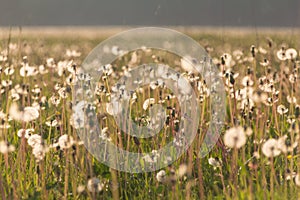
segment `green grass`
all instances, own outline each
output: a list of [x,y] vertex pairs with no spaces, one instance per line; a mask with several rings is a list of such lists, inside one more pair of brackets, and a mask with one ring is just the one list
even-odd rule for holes
[[[48,58],[54,58],[56,64],[60,61],[73,59],[74,64],[79,68],[81,63],[88,54],[105,37],[82,37],[75,34],[71,37],[45,36],[32,37],[15,34],[0,39],[0,52],[8,49],[8,43],[16,44],[16,48],[9,51],[8,60],[0,62],[2,69],[0,80],[12,80],[12,85],[3,89],[0,101],[0,110],[7,114],[13,102],[10,96],[14,87],[18,84],[27,86],[29,90],[28,95],[18,91],[20,98],[16,103],[21,107],[30,106],[35,102],[39,103],[44,108],[37,119],[27,123],[15,120],[8,120],[7,116],[0,120],[9,122],[10,128],[0,128],[0,141],[7,141],[15,147],[15,151],[5,154],[0,153],[0,199],[137,199],[271,199],[300,199],[300,189],[295,183],[295,179],[286,180],[287,170],[296,174],[300,174],[300,142],[291,152],[272,158],[267,158],[262,152],[263,139],[276,138],[287,134],[294,143],[299,132],[300,119],[296,109],[296,104],[288,102],[286,96],[295,96],[299,105],[300,101],[299,79],[300,71],[299,54],[295,60],[278,61],[276,54],[282,45],[297,49],[298,53],[300,48],[300,39],[298,35],[284,34],[253,34],[235,35],[223,33],[206,33],[192,34],[193,38],[205,47],[213,47],[210,56],[217,59],[220,64],[222,54],[227,53],[232,55],[235,50],[241,50],[244,54],[242,58],[251,57],[250,46],[263,47],[267,51],[266,55],[258,52],[252,61],[239,61],[240,59],[232,58],[237,63],[231,67],[234,72],[239,73],[234,85],[235,90],[244,88],[241,82],[249,70],[253,72],[249,75],[254,82],[253,89],[259,92],[259,77],[266,76],[271,80],[276,73],[277,80],[274,84],[275,90],[279,91],[277,102],[270,106],[263,103],[256,103],[252,110],[243,110],[237,109],[242,102],[236,98],[230,98],[227,90],[227,113],[226,122],[218,143],[206,157],[202,158],[197,157],[203,136],[202,134],[207,126],[209,110],[207,106],[203,106],[204,115],[199,122],[201,129],[189,150],[174,163],[164,169],[167,175],[163,182],[159,182],[156,178],[158,171],[138,174],[133,174],[115,171],[97,161],[82,145],[76,144],[67,149],[52,148],[46,153],[42,160],[38,162],[32,152],[33,148],[27,144],[27,139],[18,137],[17,132],[22,128],[26,129],[33,128],[35,133],[43,137],[45,145],[50,145],[58,141],[61,135],[66,134],[73,137],[74,141],[79,141],[76,130],[70,125],[72,93],[73,86],[67,84],[67,77],[72,73],[67,70],[60,77],[57,72],[57,67],[53,68],[45,67],[49,72],[31,77],[21,77],[19,72],[25,55],[28,59],[29,66],[46,65]],[[171,140],[175,127],[170,125],[167,132],[162,132],[156,137],[149,139],[142,139],[138,142],[131,137],[118,135],[119,129],[111,116],[107,115],[105,122],[108,127],[108,134],[114,143],[132,151],[151,151],[152,143],[158,148],[164,146],[165,142]],[[225,131],[237,125],[245,126],[253,129],[253,134],[247,138],[246,144],[239,149],[230,149],[224,144],[223,137]],[[144,100],[150,97],[158,99],[159,89],[151,90],[145,86],[133,108],[133,118],[148,114],[142,108]],[[57,83],[66,88],[68,97],[60,102],[57,106],[53,105],[49,99],[53,94],[59,96],[55,87]],[[88,180],[96,176],[104,186],[101,192],[92,192],[87,189]],[[156,52],[152,54],[163,56],[166,63],[179,68],[173,62],[181,60],[177,56]],[[108,100],[102,92],[98,97],[97,111],[101,112],[105,110],[103,103]],[[127,60],[124,58],[113,63],[114,71],[118,74]],[[82,53],[80,57],[70,58],[65,55],[66,49],[73,49]],[[187,165],[187,173],[181,177],[176,176],[176,172],[182,164]],[[218,158],[220,162],[220,167],[215,168],[207,162],[209,158]],[[280,115],[276,110],[281,103],[289,109],[286,114]],[[107,86],[102,82],[107,90],[117,81],[118,77],[109,77]],[[266,57],[271,63],[269,71],[259,64]],[[46,121],[55,119],[60,123],[55,127],[46,126]],[[31,90],[36,86],[42,89],[35,99]],[[4,74],[4,69],[11,66],[16,71],[10,75]],[[299,76],[295,83],[289,82],[289,75],[293,73]],[[169,102],[170,106],[178,108],[178,103],[175,98]],[[288,123],[287,118],[295,118],[294,126]],[[273,40],[271,48],[268,45],[268,37]],[[211,100],[207,99],[199,106],[208,104]],[[267,93],[268,97],[276,98],[275,94]],[[78,186],[84,186],[84,191],[78,191]],[[169,90],[161,90],[164,95],[168,94]],[[258,152],[259,158],[254,158],[254,152]],[[222,64],[217,67],[222,68]]]

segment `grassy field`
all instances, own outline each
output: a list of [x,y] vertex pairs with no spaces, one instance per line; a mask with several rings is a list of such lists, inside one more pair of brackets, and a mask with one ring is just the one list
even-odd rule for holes
[[151,62],[169,64],[181,72],[195,87],[201,85],[201,89],[197,91],[198,102],[204,114],[199,122],[200,129],[195,140],[186,153],[170,166],[155,172],[132,174],[113,170],[97,161],[85,148],[77,135],[72,115],[72,95],[76,73],[80,68],[84,59],[94,47],[109,36],[127,28],[87,29],[44,29],[23,30],[3,28],[0,31],[0,121],[0,199],[300,199],[300,139],[299,135],[300,115],[300,64],[299,60],[300,38],[298,30],[251,30],[198,28],[178,30],[184,31],[205,48],[218,68],[226,88],[226,121],[217,145],[213,149],[205,158],[197,157],[209,119],[208,107],[210,100],[210,96],[200,74],[185,72],[181,67],[181,58],[155,51],[145,55],[139,51],[135,64],[126,67],[126,61],[132,59],[133,52],[112,63],[111,70],[104,79],[99,79],[99,88],[95,92],[96,100],[94,104],[99,116],[105,136],[118,146],[131,151],[150,151],[151,147],[160,148],[173,137],[178,119],[178,101],[174,98],[168,98],[170,91],[161,87],[152,88],[145,86],[136,92],[136,97],[132,103],[134,112],[132,118],[141,123],[147,123],[147,109],[143,109],[144,102],[151,97],[164,106],[175,108],[168,111],[169,120],[157,137],[147,140],[138,140],[122,132],[104,107],[108,102],[112,85],[130,68],[147,58]]

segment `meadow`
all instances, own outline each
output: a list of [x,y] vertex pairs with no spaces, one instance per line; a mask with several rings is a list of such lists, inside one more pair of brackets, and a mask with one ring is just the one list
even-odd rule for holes
[[[136,173],[125,173],[110,168],[96,160],[85,148],[76,131],[78,124],[73,115],[72,92],[83,60],[96,45],[119,30],[108,31],[98,30],[47,31],[30,31],[6,28],[0,30],[0,170],[0,199],[156,199],[300,199],[300,60],[300,41],[299,30],[238,31],[229,29],[209,30],[182,30],[204,47],[219,70],[226,89],[226,120],[219,139],[212,151],[203,158],[198,155],[199,150],[209,123],[209,114],[210,92],[200,74],[183,70],[183,60],[177,56],[155,50],[130,52],[125,56],[113,62],[105,71],[105,77],[99,78],[99,83],[93,92],[97,99],[93,105],[102,128],[100,135],[120,147],[135,152],[145,152],[160,148],[173,139],[180,117],[178,102],[169,90],[159,83],[141,87],[131,95],[132,119],[141,124],[148,124],[148,108],[155,102],[167,107],[167,120],[162,131],[155,137],[148,139],[138,139],[123,132],[114,122],[113,113],[108,105],[110,100],[112,87],[118,79],[139,63],[148,62],[167,64],[181,73],[196,90],[198,105],[202,113],[196,138],[186,152],[175,162],[169,166],[154,172]],[[144,162],[152,162],[155,158],[148,158]]]

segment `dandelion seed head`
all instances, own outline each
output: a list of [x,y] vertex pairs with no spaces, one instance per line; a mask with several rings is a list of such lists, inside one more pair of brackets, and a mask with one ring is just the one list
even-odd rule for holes
[[224,142],[227,147],[232,148],[236,148],[238,149],[242,147],[246,144],[246,135],[244,131],[243,127],[239,126],[231,128],[225,132],[224,138]]
[[45,157],[46,153],[47,151],[48,153],[48,148],[46,147],[42,144],[37,143],[37,144],[33,146],[32,152],[34,156],[38,163],[39,162]]
[[50,127],[54,127],[58,125],[58,121],[55,119],[54,120],[48,121],[45,122],[46,125]]
[[18,121],[29,122],[35,120],[39,117],[39,113],[37,109],[33,107],[25,107],[23,111],[20,111],[16,103],[13,103],[10,108],[9,110],[9,114],[13,119]]
[[27,141],[28,145],[31,145],[29,146],[33,147],[38,144],[42,144],[42,138],[41,136],[37,134],[34,134],[30,136],[29,137]]
[[292,60],[290,59],[295,59],[297,56],[298,55],[296,50],[294,48],[290,48],[285,51],[286,58]]
[[145,100],[143,104],[143,109],[146,110],[148,109],[148,107],[155,103],[155,99],[153,98],[149,98]]
[[165,170],[161,170],[156,174],[156,178],[158,182],[164,182],[166,179],[166,174]]
[[90,179],[89,178],[87,185],[88,192],[89,191],[95,193],[101,192],[102,191],[104,187],[104,183],[100,182],[101,181],[97,178],[95,177]]
[[80,57],[81,55],[81,53],[75,50],[73,50],[67,49],[66,52],[66,56],[69,57]]
[[277,54],[277,58],[281,61],[283,61],[287,59],[286,52],[284,49],[279,49],[281,50],[277,51],[276,56]]
[[26,139],[30,139],[28,138],[34,133],[34,129],[30,128],[31,129],[22,129],[18,130],[17,135],[17,136],[21,138],[23,136],[23,134]]
[[177,174],[178,177],[183,177],[187,172],[188,168],[186,164],[181,164],[178,169]]
[[277,112],[281,115],[286,114],[288,112],[288,108],[287,108],[283,105],[279,105],[277,108]]
[[0,141],[0,153],[5,154],[15,151],[15,147],[12,145],[4,141]]
[[220,159],[218,159],[211,157],[208,159],[208,163],[215,168],[217,168],[221,166],[221,164],[219,160]]
[[292,143],[291,139],[286,135],[283,136],[278,139],[278,148],[284,153],[292,152],[294,149],[295,148],[298,146],[298,142],[296,141]]
[[262,145],[262,153],[267,157],[275,157],[279,155],[280,155],[281,152],[278,146],[278,141],[276,139],[272,138],[268,140]]
[[197,65],[197,60],[192,58],[193,57],[188,56],[184,56],[186,57],[181,58],[181,66],[184,71],[198,72],[195,70],[195,66]]
[[36,67],[32,67],[27,65],[23,66],[20,68],[20,75],[23,77],[27,77],[34,76],[38,74],[38,71]]
[[65,134],[61,136],[60,136],[58,140],[58,144],[61,149],[69,149],[74,143],[73,137],[71,136],[67,136],[69,135]]
[[85,188],[85,186],[84,185],[80,185],[77,187],[77,191],[80,195],[80,193],[84,192]]
[[15,71],[13,67],[7,67],[4,71],[4,73],[8,76],[12,75],[13,73],[14,75],[14,71]]

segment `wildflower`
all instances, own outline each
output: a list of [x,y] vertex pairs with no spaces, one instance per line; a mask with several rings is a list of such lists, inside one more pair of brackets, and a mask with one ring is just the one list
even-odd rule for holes
[[39,73],[42,75],[48,73],[48,71],[45,67],[44,65],[40,65],[38,68]]
[[275,139],[272,138],[268,140],[262,145],[262,150],[263,154],[267,157],[275,157],[279,155],[280,155],[281,152],[278,146],[278,141]]
[[76,129],[82,128],[84,125],[85,118],[84,120],[85,114],[83,114],[89,110],[84,110],[85,107],[87,103],[86,101],[81,101],[79,102],[75,105],[73,107],[73,112],[72,116],[70,120],[72,126]]
[[3,87],[8,87],[8,86],[12,85],[12,81],[10,80],[2,80],[1,83]]
[[286,58],[292,60],[290,59],[295,59],[297,56],[297,51],[295,49],[291,48],[287,49],[285,53],[286,57]]
[[150,99],[146,99],[143,104],[143,109],[146,110],[148,109],[148,107],[155,103],[155,99],[153,98],[148,98]]
[[208,159],[208,163],[212,166],[215,168],[213,169],[215,169],[221,166],[221,164],[218,158],[214,158],[212,157]]
[[2,109],[0,111],[0,119],[5,119],[7,116],[8,115],[4,113]]
[[297,147],[298,143],[296,140],[293,144],[289,137],[286,135],[283,136],[278,139],[278,147],[283,153],[292,152],[294,149],[295,148]]
[[177,146],[178,147],[183,147],[185,143],[185,138],[181,136],[176,135],[178,136],[173,139],[173,144]]
[[60,96],[52,95],[49,100],[50,100],[50,101],[53,105],[58,106],[60,102],[61,101]]
[[130,100],[131,105],[132,104],[136,102],[137,100],[137,95],[135,91],[134,93],[133,91],[132,96]]
[[0,62],[4,62],[7,61],[7,56],[6,56],[1,53],[0,54]]
[[183,70],[187,71],[196,72],[195,67],[197,64],[197,60],[189,56],[184,56],[186,57],[181,58],[181,66],[183,69]]
[[262,54],[267,54],[267,50],[260,46],[258,49],[258,51]]
[[41,136],[37,134],[34,134],[32,135],[28,138],[27,143],[32,147],[33,147],[38,144],[42,144],[42,138]]
[[295,118],[292,116],[288,116],[287,122],[292,125],[296,122]]
[[50,121],[46,121],[45,124],[50,127],[55,127],[58,123],[56,119]]
[[65,134],[61,136],[60,137],[58,140],[58,144],[61,149],[67,149],[71,147],[74,143],[74,141],[72,137],[73,136],[69,136]]
[[181,164],[179,167],[178,171],[177,172],[177,176],[180,177],[184,176],[187,172],[188,169],[186,164]]
[[253,92],[253,88],[251,87],[244,87],[244,88],[237,90],[235,96],[237,100],[245,100],[249,101],[247,100],[252,96]]
[[38,71],[35,67],[28,66],[27,64],[25,65],[23,65],[20,69],[20,75],[23,77],[33,76],[37,75]]
[[79,185],[77,188],[77,192],[80,194],[81,193],[85,190],[85,186],[83,185]]
[[245,110],[252,110],[254,107],[254,102],[250,99],[243,99],[239,105],[238,103],[238,108],[242,110],[242,111]]
[[95,177],[90,179],[89,178],[87,185],[87,189],[91,192],[95,193],[100,192],[103,190],[104,186],[104,184],[100,182],[101,181],[97,178]]
[[46,63],[47,67],[51,68],[55,68],[56,66],[55,62],[53,58],[48,58],[46,61]]
[[70,73],[75,74],[76,74],[77,70],[77,65],[76,64],[72,62],[73,63],[69,63],[69,66],[68,64],[67,69]]
[[160,156],[156,150],[152,150],[151,154],[147,154],[144,156],[143,157],[144,160],[149,163],[156,163],[158,159]]
[[84,127],[85,123],[84,125],[84,116],[83,112],[81,113],[73,113],[70,119],[70,123],[75,129],[79,129]]
[[271,48],[273,45],[273,40],[272,39],[268,37],[267,40],[269,48]]
[[260,157],[260,155],[258,151],[256,151],[253,153],[253,157],[255,157],[257,159],[261,158]]
[[13,67],[7,67],[4,71],[5,74],[8,75],[12,75],[14,72],[15,71]]
[[120,55],[121,53],[121,51],[119,47],[117,46],[113,46],[111,49],[111,53],[114,55]]
[[37,85],[36,84],[32,90],[31,89],[32,93],[33,93],[37,95],[39,95],[41,92],[41,88]]
[[62,76],[64,72],[65,72],[68,67],[72,66],[72,63],[74,62],[65,60],[63,61],[59,61],[57,64],[57,72],[59,76]]
[[232,53],[236,60],[240,60],[243,55],[243,52],[240,50],[234,50],[233,53]]
[[290,180],[296,177],[297,173],[296,175],[296,172],[293,171],[292,173],[289,169],[287,169],[286,174],[285,180]]
[[14,92],[19,94],[26,95],[29,93],[29,85],[24,85],[24,83],[21,87],[18,83],[17,86],[16,84],[13,90]]
[[292,103],[296,104],[297,102],[297,101],[296,97],[292,96],[292,98],[289,94],[287,97],[287,99],[288,103]]
[[44,159],[46,153],[48,150],[48,148],[41,144],[37,144],[33,146],[32,152],[34,156],[38,162],[42,160],[43,160],[43,157]]
[[255,46],[253,45],[251,45],[250,49],[252,57],[254,58],[256,53],[257,53],[257,50]]
[[287,108],[283,105],[279,105],[277,108],[277,112],[281,115],[282,115],[288,112],[288,108]]
[[150,84],[150,88],[153,90],[159,87],[163,87],[165,83],[164,82],[162,79],[157,79],[156,81],[152,81]]
[[15,101],[14,102],[19,100],[20,99],[20,95],[17,93],[15,89],[12,89],[11,91],[10,98],[13,100],[11,101]]
[[63,87],[58,90],[58,95],[59,93],[60,97],[64,99],[68,97],[68,95],[66,91],[66,89],[67,88]]
[[265,58],[261,63],[260,61],[260,66],[261,64],[264,68],[265,67],[269,66],[269,61]]
[[67,49],[66,52],[66,56],[71,57],[80,57],[81,55],[81,53],[75,50],[73,50]]
[[287,59],[286,52],[284,49],[285,48],[281,48],[278,52],[277,50],[277,58],[282,61],[283,61]]
[[17,136],[21,138],[24,134],[24,137],[27,139],[29,139],[29,138],[32,134],[34,131],[34,129],[21,129],[17,132]]
[[246,87],[251,86],[255,83],[253,81],[249,76],[245,76],[242,80],[242,85]]
[[253,134],[253,130],[249,127],[244,127],[245,134],[248,136],[251,136]]
[[14,119],[18,121],[29,122],[34,120],[38,118],[39,117],[39,113],[37,109],[33,107],[26,107],[22,110],[24,111],[19,110],[17,104],[13,103],[10,108],[9,111],[9,115]]
[[4,141],[0,141],[0,153],[5,154],[15,151],[15,147],[12,145]]
[[166,172],[163,170],[159,171],[156,175],[156,178],[158,182],[164,182],[166,179]]
[[32,103],[32,107],[39,111],[41,108],[39,103],[35,101]]
[[191,92],[192,88],[191,88],[189,83],[187,79],[185,77],[181,76],[180,76],[177,81],[176,86],[176,88],[177,86],[179,90],[180,89],[181,94],[184,95],[189,95]]
[[233,66],[234,64],[232,60],[232,56],[230,54],[226,53],[224,53],[221,57],[221,64],[227,67],[228,68]]
[[238,149],[242,147],[246,144],[246,135],[244,131],[243,127],[240,126],[236,127],[231,128],[225,132],[224,139],[224,144],[230,148],[236,148]]
[[239,76],[239,73],[234,73],[234,72],[230,70],[226,70],[224,74],[223,73],[223,77],[227,78],[226,79],[225,82],[228,87],[232,87],[235,83],[235,79]]
[[11,127],[8,123],[8,121],[11,119],[1,119],[0,122],[0,129],[7,129]]
[[137,52],[135,52],[137,51],[133,52],[131,56],[131,60],[129,62],[130,65],[132,65],[136,63],[137,63],[138,59]]
[[108,76],[112,74],[113,73],[113,69],[111,64],[107,64],[105,65],[101,65],[103,66],[99,67],[98,71],[102,73],[106,76]]
[[297,78],[297,74],[290,74],[289,77],[289,82],[293,84],[294,83],[296,82]]

